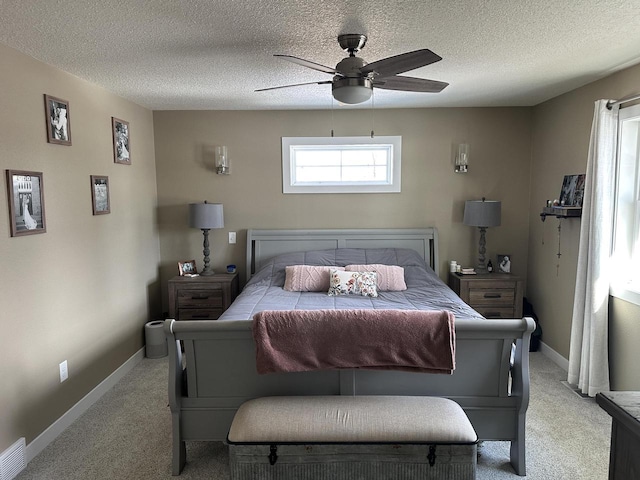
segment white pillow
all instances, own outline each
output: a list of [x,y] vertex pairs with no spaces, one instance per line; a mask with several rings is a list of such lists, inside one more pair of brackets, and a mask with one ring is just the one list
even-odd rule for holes
[[378,297],[376,285],[377,272],[349,272],[332,269],[330,272],[330,286],[328,292],[328,296],[353,295],[358,295],[370,297]]

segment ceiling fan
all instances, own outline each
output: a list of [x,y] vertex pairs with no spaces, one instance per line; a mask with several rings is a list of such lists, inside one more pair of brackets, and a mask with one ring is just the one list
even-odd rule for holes
[[286,85],[255,90],[256,92],[315,84],[331,84],[333,97],[339,102],[347,104],[357,104],[367,101],[371,96],[373,87],[390,90],[437,93],[443,90],[449,83],[413,77],[399,76],[398,74],[419,68],[443,60],[440,56],[427,49],[421,49],[385,58],[368,64],[361,57],[356,57],[356,53],[365,46],[367,39],[366,35],[358,34],[343,34],[338,36],[338,42],[343,50],[349,54],[333,68],[300,58],[288,55],[273,55],[288,61],[322,72],[335,75],[332,80]]

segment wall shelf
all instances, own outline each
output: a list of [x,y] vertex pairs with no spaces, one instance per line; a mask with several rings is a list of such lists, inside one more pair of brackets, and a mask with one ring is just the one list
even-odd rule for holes
[[542,213],[540,213],[541,220],[544,222],[547,216],[553,216],[557,218],[577,218],[581,217],[582,211],[582,207],[551,206],[553,207],[544,207]]

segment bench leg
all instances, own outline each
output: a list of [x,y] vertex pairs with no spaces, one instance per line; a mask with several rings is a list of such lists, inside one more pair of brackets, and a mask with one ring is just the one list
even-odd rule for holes
[[176,476],[180,474],[186,462],[186,443],[180,439],[180,429],[179,414],[172,414],[172,432],[173,437],[172,448],[172,475]]
[[511,440],[510,453],[510,461],[517,475],[522,476],[526,476],[526,456],[525,433],[525,415],[519,415],[517,430],[517,439],[512,441]]

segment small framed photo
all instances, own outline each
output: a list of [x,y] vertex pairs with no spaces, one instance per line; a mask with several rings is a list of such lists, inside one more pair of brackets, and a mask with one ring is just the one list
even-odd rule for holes
[[497,267],[499,273],[510,273],[511,271],[511,255],[509,254],[498,254],[497,257],[498,266]]
[[110,214],[109,180],[107,176],[90,175],[91,185],[92,203],[93,215]]
[[179,272],[180,276],[193,276],[197,275],[197,272],[195,260],[191,260],[187,261],[179,262],[178,263]]
[[71,138],[71,130],[70,119],[69,102],[65,100],[45,94],[45,108],[47,131],[47,139],[49,143],[70,146],[72,145]]
[[131,164],[130,153],[130,137],[129,122],[113,117],[112,118],[113,144],[114,146],[114,163],[130,165]]
[[6,173],[9,204],[10,229],[12,237],[34,234],[45,233],[46,229],[43,186],[43,174],[40,172],[36,172],[12,170],[7,170]]

